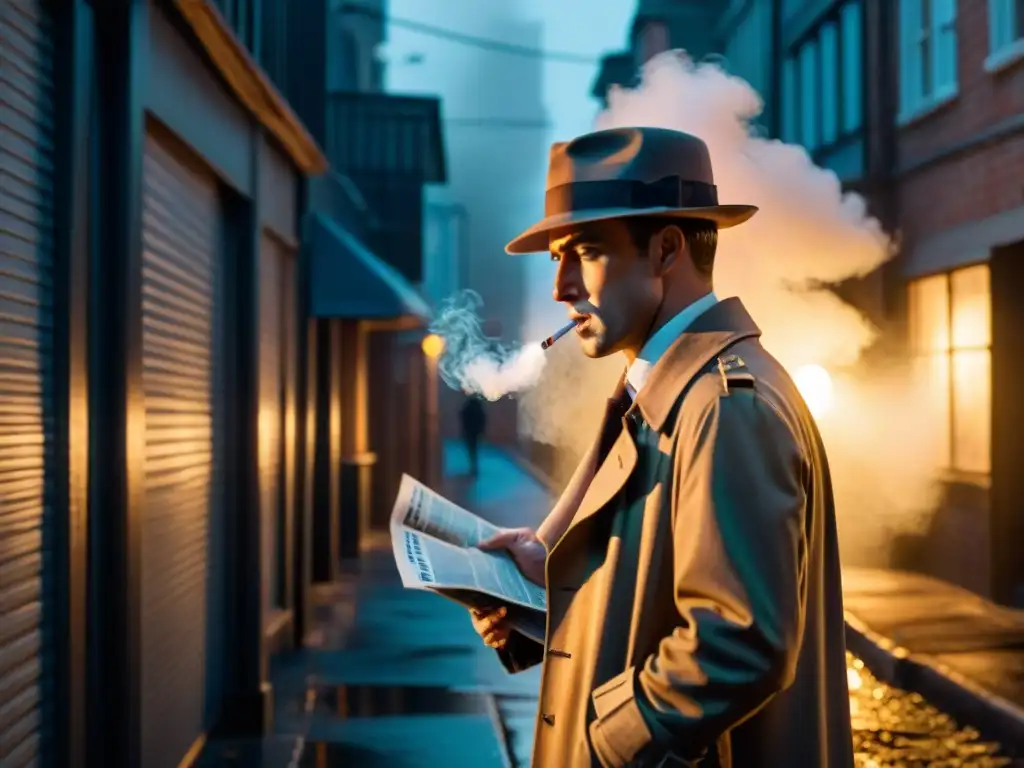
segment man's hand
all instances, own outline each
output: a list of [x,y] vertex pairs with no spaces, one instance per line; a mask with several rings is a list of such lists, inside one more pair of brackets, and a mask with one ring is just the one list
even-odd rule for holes
[[507,610],[504,606],[490,611],[473,609],[470,610],[473,627],[480,635],[487,646],[499,650],[504,647],[512,630],[504,620]]
[[541,586],[545,586],[546,581],[545,570],[547,551],[544,545],[537,536],[534,530],[525,528],[504,529],[489,539],[479,543],[478,547],[483,550],[507,549],[524,575],[531,581]]

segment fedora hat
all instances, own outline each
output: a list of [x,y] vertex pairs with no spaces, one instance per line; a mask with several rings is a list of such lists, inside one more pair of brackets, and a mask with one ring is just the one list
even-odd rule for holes
[[724,229],[746,222],[759,209],[751,205],[719,205],[708,148],[701,139],[682,132],[660,128],[631,127],[603,130],[585,134],[570,141],[554,143],[550,151],[545,200],[545,217],[510,242],[505,249],[510,255],[547,251],[551,234],[580,224],[622,217],[659,216],[707,220]]

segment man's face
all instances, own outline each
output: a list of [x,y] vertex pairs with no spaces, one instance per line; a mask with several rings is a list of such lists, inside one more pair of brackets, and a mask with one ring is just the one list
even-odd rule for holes
[[612,220],[582,226],[569,234],[561,233],[550,241],[551,258],[558,263],[553,294],[554,300],[566,304],[571,319],[581,319],[576,329],[584,353],[590,358],[598,358],[630,348],[638,349],[660,304],[663,288],[655,261],[646,251],[639,252],[624,222]]

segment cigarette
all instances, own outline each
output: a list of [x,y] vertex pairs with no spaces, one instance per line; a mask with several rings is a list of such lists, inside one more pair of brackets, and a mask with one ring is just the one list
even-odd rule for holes
[[551,346],[570,331],[577,326],[576,321],[571,321],[541,342],[541,348],[545,350]]

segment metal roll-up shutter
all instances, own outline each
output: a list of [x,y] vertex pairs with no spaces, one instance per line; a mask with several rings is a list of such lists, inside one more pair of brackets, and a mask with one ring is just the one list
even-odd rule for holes
[[145,493],[142,532],[142,747],[145,768],[174,768],[203,733],[217,708],[222,664],[219,649],[223,611],[222,500],[223,478],[219,477],[221,423],[218,393],[220,349],[221,209],[216,180],[183,161],[153,137],[146,138],[143,192],[143,378],[145,398]]
[[55,509],[48,490],[55,487],[52,473],[54,412],[53,351],[53,254],[52,250],[53,138],[52,22],[43,3],[32,0],[0,1],[0,275],[0,766],[12,768],[49,763],[47,748],[53,747],[51,709],[52,641],[54,522]]

